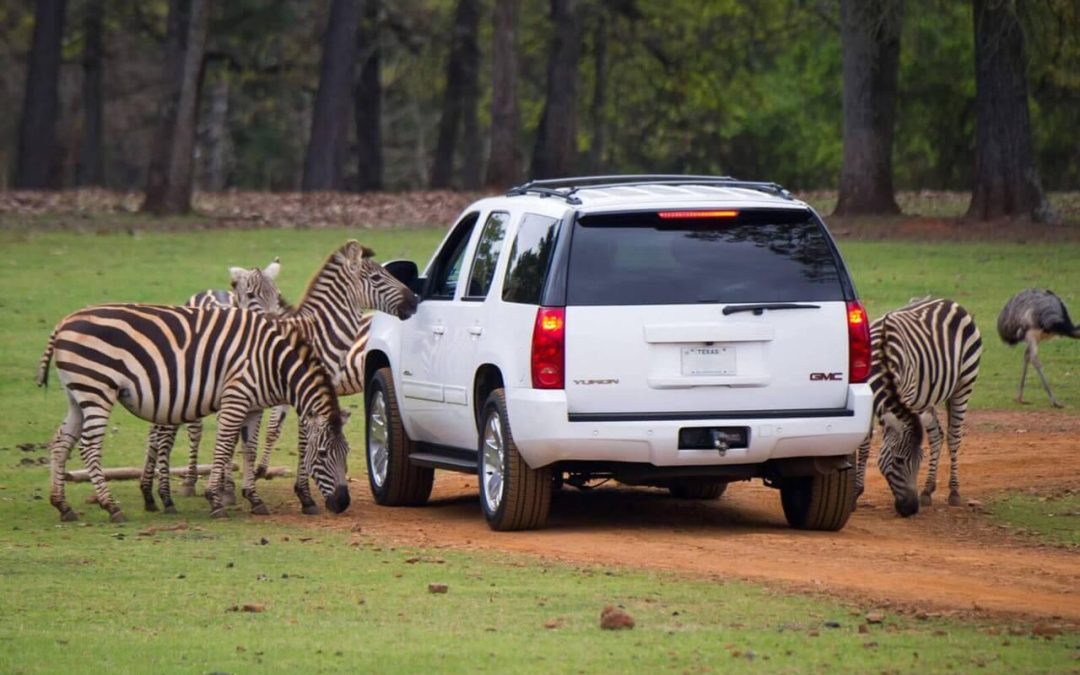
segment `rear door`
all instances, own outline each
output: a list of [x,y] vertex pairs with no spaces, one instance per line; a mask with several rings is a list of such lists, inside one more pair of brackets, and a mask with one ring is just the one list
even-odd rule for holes
[[844,272],[830,240],[813,214],[804,208],[735,211],[685,211],[662,217],[656,212],[590,215],[579,219],[573,233],[567,279],[566,312],[566,389],[570,414],[725,416],[797,415],[845,408],[847,397],[848,337]]

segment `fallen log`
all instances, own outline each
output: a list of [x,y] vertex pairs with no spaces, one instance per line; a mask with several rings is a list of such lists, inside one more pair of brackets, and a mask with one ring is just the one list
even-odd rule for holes
[[[130,480],[142,478],[142,468],[136,467],[116,467],[103,469],[104,476],[108,480]],[[64,480],[70,482],[89,482],[89,474],[86,469],[64,472]],[[269,467],[264,477],[269,478],[287,476],[291,473],[288,467]],[[208,476],[213,465],[207,464],[199,464],[196,471],[197,475]],[[169,475],[187,475],[188,467],[171,467]],[[231,470],[236,472],[239,467],[233,463]]]

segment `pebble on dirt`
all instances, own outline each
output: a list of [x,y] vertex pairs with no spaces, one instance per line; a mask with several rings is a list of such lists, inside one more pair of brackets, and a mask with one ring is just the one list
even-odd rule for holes
[[600,627],[605,630],[613,630],[630,629],[634,628],[635,624],[633,617],[621,609],[608,605],[602,610],[600,618]]

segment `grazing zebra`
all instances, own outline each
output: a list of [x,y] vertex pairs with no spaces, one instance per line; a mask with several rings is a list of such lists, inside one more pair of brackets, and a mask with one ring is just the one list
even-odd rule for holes
[[[414,293],[382,268],[373,258],[374,252],[352,239],[330,254],[309,283],[300,303],[295,308],[285,305],[284,313],[274,321],[311,345],[330,375],[332,386],[342,394],[358,392],[362,386],[356,376],[356,363],[360,360],[370,320],[364,310],[374,309],[406,319],[415,313],[418,300]],[[305,514],[319,513],[310,493],[306,456],[310,445],[306,437],[306,430],[301,426],[298,468],[294,490]],[[249,284],[261,283],[258,269],[235,283],[234,292],[241,308],[246,306]],[[272,426],[268,430],[268,441],[281,430]],[[249,483],[248,469],[245,465],[244,490]],[[160,459],[167,462],[167,452]],[[253,471],[250,480],[253,485],[255,475]]]
[[[931,461],[922,496],[923,505],[928,505],[936,485],[937,460],[941,445],[941,432],[933,407],[945,402],[949,416],[948,441],[950,456],[949,505],[960,505],[957,469],[958,452],[962,434],[964,417],[977,375],[982,347],[980,334],[972,316],[961,306],[949,300],[925,298],[885,314],[871,324],[872,357],[870,383],[873,392],[875,417],[883,426],[883,439],[878,464],[894,495],[896,513],[906,517],[918,512],[920,504],[916,489],[924,426],[929,432],[932,448]],[[858,451],[855,497],[862,495],[873,425]]]
[[[157,511],[153,496],[153,478],[156,470],[159,478],[158,491],[165,513],[177,513],[171,497],[171,486],[168,457],[172,450],[177,430],[168,426],[153,425],[149,433],[146,458],[140,484],[146,511]],[[245,307],[250,310],[274,316],[282,311],[281,295],[274,281],[280,271],[280,260],[276,258],[263,270],[230,267],[231,287],[235,288],[240,280],[244,280]],[[198,454],[203,428],[202,419],[186,425],[190,445],[188,470],[180,493],[189,496],[194,494],[197,477]],[[190,297],[184,306],[203,308],[224,308],[238,306],[234,291],[205,290]],[[260,414],[250,426],[245,426],[241,433],[245,448],[244,459],[250,461],[255,449],[248,445],[257,442],[258,429],[261,418]],[[231,472],[226,472],[223,497],[226,504],[235,504],[235,488]],[[274,407],[271,417],[282,416],[287,406]]]
[[[65,522],[78,519],[65,498],[63,475],[70,450],[77,441],[101,507],[110,513],[112,522],[124,522],[124,516],[107,488],[101,465],[101,447],[111,409],[118,402],[141,419],[173,427],[219,412],[212,473],[206,493],[213,517],[226,517],[220,486],[231,462],[240,429],[256,411],[284,403],[296,407],[309,443],[316,449],[304,458],[331,512],[342,512],[350,503],[346,474],[347,442],[343,434],[341,412],[328,373],[300,335],[254,312],[238,309],[213,309],[131,304],[90,306],[68,316],[55,327],[39,364],[37,384],[47,384],[49,364],[53,359],[69,401],[69,410],[51,442],[51,502]],[[254,510],[262,504],[253,487],[245,493]]]

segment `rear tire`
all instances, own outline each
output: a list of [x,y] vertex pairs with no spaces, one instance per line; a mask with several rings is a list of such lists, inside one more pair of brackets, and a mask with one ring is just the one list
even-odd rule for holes
[[506,406],[504,390],[500,388],[491,393],[483,406],[478,446],[478,475],[482,510],[490,528],[499,531],[538,529],[545,526],[550,508],[553,481],[551,468],[533,469],[522,458],[513,440]]
[[785,517],[791,526],[798,529],[834,531],[840,530],[846,523],[854,509],[853,489],[854,481],[853,469],[847,468],[823,474],[784,478],[780,484],[781,499]]
[[409,459],[413,446],[402,424],[390,367],[384,367],[376,372],[368,388],[365,409],[365,440],[367,467],[370,488],[376,504],[387,506],[418,506],[426,503],[432,490],[435,469],[413,465]]
[[714,479],[685,479],[670,482],[667,487],[671,496],[679,499],[702,500],[714,500],[719,498],[726,490],[728,482]]

